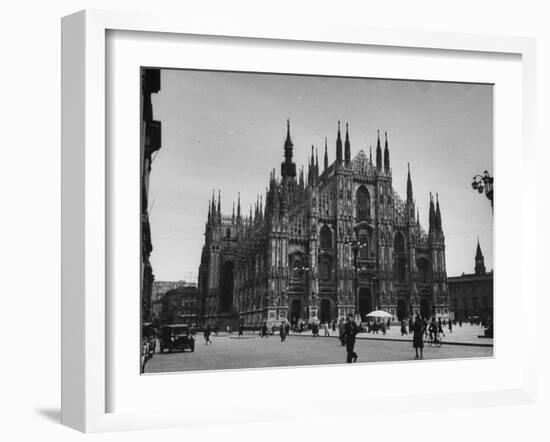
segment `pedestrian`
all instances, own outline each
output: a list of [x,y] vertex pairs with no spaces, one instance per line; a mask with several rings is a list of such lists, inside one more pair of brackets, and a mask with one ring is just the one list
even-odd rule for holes
[[313,322],[311,329],[312,331],[313,337],[318,337],[319,335],[319,326],[317,322]]
[[390,328],[391,322],[389,317],[387,320],[387,329],[389,332]]
[[284,342],[286,338],[286,328],[284,322],[281,322],[279,329],[279,331],[281,342]]
[[339,323],[339,336],[341,343],[342,346],[346,345],[345,344],[345,325],[343,320],[341,319]]
[[432,317],[432,320],[428,329],[429,333],[429,339],[432,344],[435,343],[436,343],[437,329],[436,323],[435,321],[435,317]]
[[438,334],[440,334],[444,337],[445,336],[443,328],[443,326],[441,318],[439,318],[438,329]]
[[386,335],[386,323],[385,321],[381,321],[380,327],[383,335]]
[[267,339],[268,335],[268,330],[267,323],[264,322],[263,326],[262,324],[261,335],[262,338],[266,337]]
[[241,337],[243,337],[243,329],[244,327],[242,323],[239,326],[238,332],[238,336]]
[[344,330],[346,347],[347,355],[347,363],[354,363],[357,361],[358,357],[357,353],[354,351],[354,347],[356,339],[356,335],[358,331],[358,328],[356,324],[353,320],[353,315],[348,315],[345,325]]
[[405,320],[402,320],[401,323],[401,335],[408,335]]
[[448,326],[450,334],[451,332],[452,334],[452,327],[453,325],[451,320],[449,320]]
[[[413,345],[416,354],[415,359],[423,359],[423,350],[424,344],[423,340],[424,330],[424,324],[421,320],[419,315],[417,313],[415,321],[413,325]],[[420,350],[420,356],[418,355]]]
[[212,344],[212,342],[210,338],[212,332],[209,325],[207,325],[205,331],[204,330],[205,345]]
[[409,334],[412,334],[413,332],[413,321],[412,317],[410,317],[408,322]]
[[324,330],[324,335],[325,337],[330,336],[329,327],[328,322],[325,322],[323,326]]
[[336,330],[336,320],[333,320],[332,325],[332,331],[335,332]]
[[291,323],[285,322],[285,340],[287,335],[288,336],[290,332],[290,324]]

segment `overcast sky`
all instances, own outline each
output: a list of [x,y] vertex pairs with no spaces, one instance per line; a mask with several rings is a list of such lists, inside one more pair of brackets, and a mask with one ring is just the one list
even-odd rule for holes
[[488,85],[260,74],[170,70],[162,70],[162,90],[153,97],[154,118],[162,121],[162,147],[154,159],[150,180],[150,216],[153,246],[151,260],[156,280],[181,280],[196,281],[204,237],[204,228],[212,189],[221,189],[222,212],[230,216],[239,191],[245,214],[258,194],[265,194],[270,169],[275,168],[279,177],[286,131],[286,119],[290,117],[295,163],[306,166],[312,143],[319,148],[319,158],[322,165],[324,138],[328,137],[329,163],[334,161],[337,121],[349,122],[352,158],[362,149],[368,154],[369,146],[376,147],[376,130],[387,131],[388,135],[394,189],[405,199],[407,163],[410,163],[414,197],[420,212],[421,225],[428,230],[429,192],[438,193],[446,242],[447,274],[453,276],[472,272],[478,236],[484,254],[487,270],[493,269],[493,219],[489,201],[471,189],[472,176],[487,170],[493,174],[493,87]]

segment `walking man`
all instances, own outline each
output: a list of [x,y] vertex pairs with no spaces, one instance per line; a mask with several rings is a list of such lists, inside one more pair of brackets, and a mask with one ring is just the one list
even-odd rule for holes
[[211,330],[209,325],[208,324],[204,332],[205,344],[205,345],[212,344],[212,342],[210,338],[211,334]]
[[[423,359],[423,350],[424,344],[423,340],[424,332],[424,324],[417,313],[415,321],[413,325],[413,346],[415,349],[416,354],[415,359]],[[419,355],[419,349],[420,351],[420,358]]]
[[356,339],[356,335],[358,331],[358,328],[356,324],[353,320],[353,315],[349,314],[347,318],[344,329],[345,340],[346,344],[347,358],[347,363],[354,363],[357,361],[358,357],[357,353],[354,351],[354,347]]
[[281,342],[284,342],[286,338],[286,328],[284,322],[281,322],[281,324],[279,328],[279,332],[281,340]]

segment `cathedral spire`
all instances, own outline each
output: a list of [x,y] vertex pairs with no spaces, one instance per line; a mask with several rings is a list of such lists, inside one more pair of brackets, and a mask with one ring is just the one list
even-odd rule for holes
[[285,142],[284,147],[284,151],[285,161],[281,165],[281,174],[283,178],[287,177],[294,178],[296,177],[296,165],[292,162],[293,154],[293,145],[290,134],[290,122],[287,118],[287,133]]
[[435,220],[436,228],[438,231],[442,231],[442,224],[441,215],[438,197],[438,195],[436,192],[436,205]]
[[215,198],[215,192],[213,188],[212,192],[211,207],[211,213],[212,219],[215,219],[216,217]]
[[342,162],[342,143],[340,127],[340,121],[338,121],[338,128],[336,146],[336,163],[338,164]]
[[237,212],[237,219],[240,220],[241,218],[241,206],[240,195],[240,191],[238,194]]
[[232,219],[233,225],[235,222],[235,202],[233,201]]
[[378,171],[382,171],[382,152],[380,142],[380,132],[378,129],[377,133],[378,135],[377,139],[376,158],[376,167]]
[[324,162],[324,171],[326,172],[328,168],[328,158],[327,143],[327,139],[325,136],[325,145]]
[[433,231],[436,227],[435,214],[434,204],[432,194],[430,191],[430,197],[429,216],[429,232]]
[[412,204],[413,200],[413,194],[411,177],[410,172],[410,165],[408,162],[408,166],[407,185],[407,202],[408,204]]
[[221,220],[221,194],[220,190],[218,190],[218,194],[217,211],[217,215],[219,220]]
[[482,274],[486,273],[486,270],[484,262],[484,257],[481,250],[479,241],[479,237],[478,236],[477,243],[477,248],[475,258],[475,274]]
[[263,219],[263,197],[264,196],[260,195],[260,202],[259,213],[260,221],[264,220]]
[[390,169],[390,157],[388,145],[387,130],[385,133],[385,139],[384,158],[384,171],[387,173],[389,173]]
[[318,150],[316,147],[315,158],[315,170],[316,176],[318,179],[319,174],[319,170],[318,155]]
[[348,127],[348,123],[346,123],[346,127],[345,146],[345,163],[348,167],[351,160],[351,151],[350,144]]
[[369,161],[371,166],[373,165],[372,160],[372,145],[370,145],[369,157]]

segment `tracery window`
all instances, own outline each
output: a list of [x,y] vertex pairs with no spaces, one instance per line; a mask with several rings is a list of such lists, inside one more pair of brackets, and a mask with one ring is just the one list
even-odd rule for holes
[[323,249],[328,249],[332,248],[332,233],[329,227],[325,225],[321,228],[320,235],[320,247]]
[[319,271],[319,275],[321,280],[327,281],[331,279],[331,268],[330,261],[326,259],[325,259],[320,262]]
[[356,197],[356,215],[357,221],[369,220],[370,216],[370,196],[368,191],[363,185],[357,190]]

